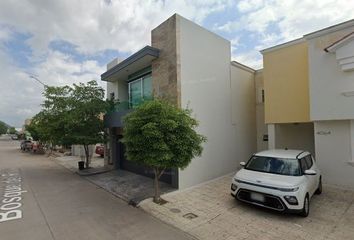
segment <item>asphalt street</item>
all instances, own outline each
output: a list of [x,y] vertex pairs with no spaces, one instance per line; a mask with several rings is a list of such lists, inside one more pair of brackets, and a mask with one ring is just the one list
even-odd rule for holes
[[10,140],[1,136],[0,141],[0,240],[19,240],[23,239],[30,240],[71,239],[76,240],[83,239],[87,240],[94,239],[161,239],[168,240],[191,239],[184,233],[163,223],[139,209],[135,208],[59,165],[45,156],[21,152],[19,148],[19,142]]

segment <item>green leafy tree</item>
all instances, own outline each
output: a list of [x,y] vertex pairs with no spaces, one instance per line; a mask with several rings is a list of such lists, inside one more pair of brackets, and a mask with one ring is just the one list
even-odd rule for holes
[[17,132],[15,128],[16,127],[9,127],[8,129],[8,133],[11,134],[17,134]]
[[108,105],[104,98],[104,90],[98,86],[97,81],[90,81],[85,84],[81,83],[72,86],[54,87],[46,86],[44,93],[45,100],[42,105],[43,109],[35,117],[32,131],[36,133],[39,139],[45,142],[57,145],[71,145],[76,144],[84,146],[86,159],[85,164],[88,169],[89,165],[89,145],[98,143],[103,141],[103,121],[101,117],[101,113],[106,111]]
[[161,202],[159,184],[159,179],[164,172],[166,168],[179,168],[183,169],[189,165],[192,159],[196,156],[200,156],[203,150],[202,143],[207,139],[194,130],[198,125],[198,121],[191,117],[191,110],[178,108],[173,105],[161,100],[154,100],[145,102],[124,118],[124,132],[122,141],[126,147],[126,156],[128,160],[137,162],[137,163],[149,166],[154,170],[154,185],[155,191],[154,202],[158,203]]
[[5,134],[6,134],[8,129],[8,125],[5,123],[1,121],[0,122],[0,135]]

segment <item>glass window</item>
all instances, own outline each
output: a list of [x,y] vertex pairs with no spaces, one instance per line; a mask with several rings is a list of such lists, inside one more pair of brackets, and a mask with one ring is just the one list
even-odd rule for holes
[[300,161],[301,168],[302,172],[306,172],[304,171],[308,169],[308,167],[306,161],[306,159],[305,158],[301,158]]
[[131,82],[129,82],[129,94],[130,108],[134,108],[141,104],[144,100],[148,100],[152,98],[152,78],[151,74],[150,74],[138,79]]
[[313,164],[311,155],[309,155],[305,157],[306,165],[307,163],[307,168],[310,169],[311,168]]
[[129,83],[129,90],[130,88],[129,98],[132,109],[133,108],[139,105],[141,101],[142,95],[142,88],[141,79],[134,81]]
[[300,174],[299,164],[297,160],[298,159],[290,159],[278,158],[259,156],[253,156],[248,162],[245,168],[245,169],[257,171],[270,173],[277,174],[295,176],[299,176]]
[[152,76],[150,75],[148,75],[143,78],[143,96],[144,100],[148,100],[152,98]]

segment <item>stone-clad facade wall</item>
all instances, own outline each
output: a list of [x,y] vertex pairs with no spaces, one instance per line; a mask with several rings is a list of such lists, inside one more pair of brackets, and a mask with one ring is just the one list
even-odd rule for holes
[[153,93],[155,97],[164,98],[176,105],[181,107],[180,94],[180,75],[178,72],[180,67],[179,64],[179,41],[177,37],[178,33],[179,26],[179,20],[177,15],[175,15],[170,18],[161,24],[156,28],[152,30],[151,38],[152,46],[153,47],[160,49],[160,54],[159,58],[153,61],[152,64]]

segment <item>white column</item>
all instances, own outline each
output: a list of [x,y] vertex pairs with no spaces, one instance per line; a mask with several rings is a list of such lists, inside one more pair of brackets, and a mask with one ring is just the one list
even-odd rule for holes
[[268,149],[275,149],[275,125],[273,124],[269,124],[267,125],[268,129]]

